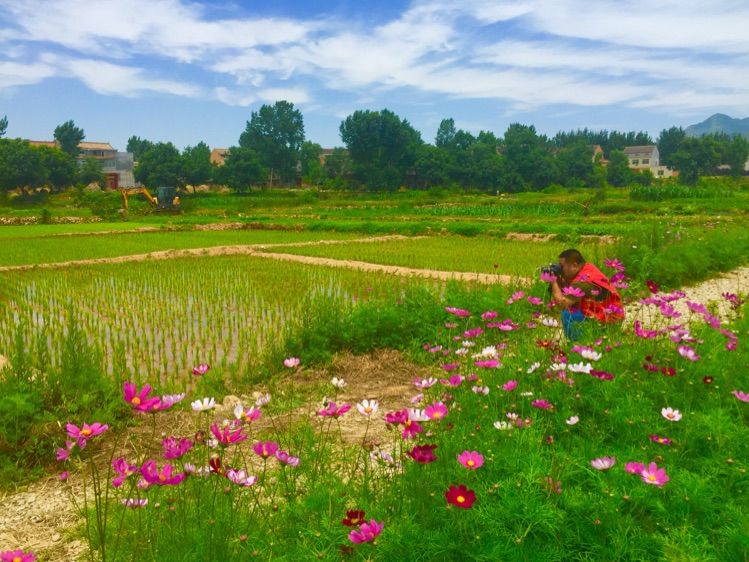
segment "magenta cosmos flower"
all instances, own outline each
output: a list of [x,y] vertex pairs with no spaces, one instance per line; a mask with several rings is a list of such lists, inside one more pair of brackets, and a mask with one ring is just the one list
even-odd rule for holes
[[160,401],[159,397],[150,396],[152,388],[149,384],[145,384],[139,392],[134,382],[123,382],[123,399],[136,411],[142,412],[150,410],[152,406]]
[[460,318],[463,318],[468,317],[472,314],[467,310],[454,307],[446,307],[445,310],[449,313]]
[[186,477],[186,473],[175,473],[175,469],[171,464],[167,464],[159,471],[155,460],[149,460],[144,463],[141,469],[141,474],[147,483],[161,485],[177,485],[183,481]]
[[281,450],[277,450],[274,456],[283,464],[294,467],[298,466],[300,462],[300,458],[295,456],[290,455],[288,452]]
[[644,463],[636,462],[629,462],[625,464],[625,471],[631,474],[641,474],[645,467]]
[[227,426],[219,428],[219,424],[215,423],[210,426],[211,431],[214,436],[222,446],[227,446],[241,442],[247,439],[247,435],[242,433],[242,427],[236,428],[232,428],[232,426]]
[[113,487],[117,488],[121,486],[124,481],[131,475],[137,473],[140,468],[136,465],[131,465],[122,457],[112,460],[112,466],[117,475],[112,482]]
[[738,390],[734,390],[732,393],[737,399],[743,402],[749,403],[749,393],[743,392]]
[[669,481],[669,477],[664,469],[659,467],[653,462],[652,462],[640,472],[643,482],[660,487]]
[[513,379],[514,380],[510,380],[503,384],[502,389],[507,392],[511,392],[512,391],[517,387],[518,383],[518,381]]
[[368,522],[362,523],[358,530],[352,530],[349,534],[349,538],[353,543],[358,544],[366,542],[372,542],[376,537],[380,535],[384,527],[384,522],[379,523],[375,520],[371,520]]
[[608,470],[616,464],[616,457],[603,457],[601,458],[597,458],[590,461],[593,468],[597,470],[604,471]]
[[437,460],[437,458],[434,454],[434,449],[436,449],[438,445],[417,445],[410,451],[406,452],[406,454],[419,464],[428,464]]
[[264,442],[260,441],[253,444],[252,448],[255,453],[265,459],[271,456],[274,456],[280,447],[278,443],[273,441],[268,441]]
[[195,376],[202,376],[206,374],[210,369],[210,366],[207,364],[199,364],[193,368],[191,373]]
[[108,430],[108,425],[97,422],[90,425],[84,423],[82,427],[80,428],[70,422],[66,426],[67,434],[72,438],[76,440],[81,449],[85,448],[86,444],[88,440],[103,433]]
[[173,459],[181,457],[189,451],[193,446],[192,440],[185,438],[168,437],[162,441],[162,446],[164,451],[163,456],[166,459]]
[[10,551],[5,551],[0,554],[0,561],[5,562],[32,562],[36,561],[36,556],[31,552],[25,552],[20,549]]
[[652,442],[665,445],[671,445],[673,441],[669,438],[665,436],[661,436],[656,434],[653,434],[649,436],[649,438]]
[[226,473],[226,477],[235,484],[245,487],[250,487],[254,485],[257,481],[257,477],[253,475],[248,475],[244,469],[238,470],[233,469],[229,469]]
[[457,456],[457,460],[465,467],[474,471],[484,465],[484,458],[481,454],[476,451],[464,451]]
[[432,420],[444,418],[448,413],[448,408],[444,403],[440,402],[435,403],[430,405],[425,408],[424,413],[428,418]]
[[337,418],[341,416],[347,412],[351,409],[351,405],[346,403],[341,405],[342,406],[337,406],[335,402],[331,401],[326,407],[318,411],[318,415],[322,417],[330,417]]
[[552,404],[548,401],[544,399],[540,399],[532,401],[531,405],[536,408],[547,410],[549,410],[553,408],[553,404]]

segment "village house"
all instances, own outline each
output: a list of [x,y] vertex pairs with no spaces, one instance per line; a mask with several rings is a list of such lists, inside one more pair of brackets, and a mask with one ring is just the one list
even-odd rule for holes
[[676,172],[660,164],[660,157],[657,145],[643,145],[641,146],[630,146],[624,148],[624,153],[628,159],[630,168],[639,171],[648,170],[657,178],[665,178],[675,176]]
[[225,159],[229,151],[229,148],[213,148],[210,154],[210,163],[219,166],[223,166],[225,163]]
[[[93,142],[81,141],[79,145],[78,164],[82,164],[85,159],[92,158],[100,163],[106,182],[106,188],[115,189],[122,187],[134,187],[136,184],[133,172],[134,166],[133,154],[129,152],[121,152],[112,147],[110,143],[104,142]],[[33,146],[47,146],[59,149],[59,143],[55,141],[28,141]]]

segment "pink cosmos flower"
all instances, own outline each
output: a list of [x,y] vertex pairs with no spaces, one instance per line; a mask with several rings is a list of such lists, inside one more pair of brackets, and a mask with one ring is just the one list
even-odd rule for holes
[[232,482],[240,486],[246,487],[250,487],[254,485],[257,481],[257,477],[253,475],[248,475],[244,469],[239,470],[231,469],[226,470],[226,477]]
[[123,506],[133,509],[136,509],[144,507],[148,504],[148,499],[128,498],[124,498],[120,500]]
[[253,444],[252,448],[255,453],[261,457],[265,459],[275,455],[275,454],[280,448],[277,442],[270,441],[262,442],[260,441]]
[[173,459],[181,457],[189,451],[193,446],[192,440],[185,438],[179,439],[171,436],[161,441],[164,452],[163,457],[166,459]]
[[108,430],[108,425],[97,422],[90,425],[84,423],[82,427],[80,428],[71,423],[66,424],[67,435],[76,440],[78,445],[81,449],[85,448],[86,444],[88,440],[103,433]]
[[556,276],[550,272],[546,271],[542,271],[540,275],[540,281],[550,283],[555,281],[556,280]]
[[412,458],[416,462],[420,464],[428,464],[437,460],[437,458],[434,454],[434,449],[436,449],[438,445],[415,445],[411,451],[407,451],[406,454]]
[[571,286],[562,288],[562,293],[567,296],[576,297],[585,297],[585,292],[581,289],[577,287]]
[[150,409],[152,405],[159,401],[159,398],[150,396],[152,389],[151,385],[145,384],[139,392],[136,386],[134,383],[127,381],[123,383],[123,395],[124,401],[128,403],[133,409],[133,410],[142,412]]
[[260,409],[253,406],[246,408],[241,405],[242,404],[237,404],[234,409],[234,413],[235,419],[248,424],[256,420],[261,417],[262,413]]
[[300,461],[299,457],[293,456],[287,452],[282,450],[276,451],[274,456],[283,464],[294,467],[296,467],[299,465]]
[[165,464],[160,472],[154,460],[148,460],[143,465],[141,469],[141,475],[148,484],[167,485],[177,485],[183,481],[186,477],[186,473],[183,472],[174,474],[175,468],[170,464]]
[[628,462],[625,466],[625,471],[631,474],[641,474],[645,467],[644,463],[636,462]]
[[662,408],[661,412],[663,417],[670,421],[674,422],[678,421],[683,417],[679,410],[675,410],[670,407],[665,407],[667,408]]
[[400,424],[405,423],[408,419],[408,410],[404,409],[399,411],[391,412],[386,413],[385,419],[386,423],[391,424]]
[[419,378],[414,379],[414,384],[418,389],[423,390],[430,388],[437,383],[437,378],[432,377],[425,379],[417,379]]
[[513,391],[517,386],[518,385],[518,381],[513,379],[508,381],[502,386],[502,387],[504,391],[509,392]]
[[435,403],[430,405],[425,408],[424,413],[429,419],[440,419],[444,417],[448,414],[448,408],[444,403],[440,402]]
[[0,561],[5,562],[35,562],[37,559],[35,555],[31,552],[26,552],[21,549],[10,551],[5,551],[0,554]]
[[497,368],[502,365],[498,359],[490,359],[486,360],[481,360],[475,361],[474,366],[481,368]]
[[542,409],[549,410],[553,408],[553,404],[552,404],[548,401],[544,399],[538,399],[533,401],[532,401],[531,405],[536,408]]
[[206,374],[210,369],[210,366],[207,364],[199,364],[193,368],[191,373],[195,376],[202,376]]
[[476,338],[484,333],[483,329],[479,327],[478,327],[464,331],[463,336],[464,337],[470,339]]
[[749,403],[749,393],[743,392],[738,390],[734,390],[732,393],[737,399],[743,402],[748,403]]
[[486,311],[488,312],[484,312],[481,316],[482,320],[490,320],[498,317],[498,313],[494,311]]
[[62,482],[66,482],[70,475],[69,471],[63,471],[61,474],[60,472],[59,479]]
[[137,465],[131,465],[122,457],[112,460],[112,466],[117,475],[112,482],[113,487],[117,488],[121,486],[124,481],[130,476],[138,472],[139,468]]
[[481,454],[476,451],[464,451],[457,456],[457,460],[465,467],[474,471],[484,465],[484,458]]
[[295,368],[299,366],[301,362],[299,358],[295,357],[291,357],[283,360],[283,363],[285,367],[290,368]]
[[56,451],[56,460],[59,461],[65,461],[69,460],[70,454],[70,450],[67,448],[58,448]]
[[440,383],[445,386],[456,387],[460,386],[465,379],[462,375],[453,375],[446,379],[440,379]]
[[530,296],[525,300],[532,305],[537,306],[541,305],[543,302],[541,298],[533,296]]
[[402,435],[403,439],[415,438],[418,434],[423,432],[423,427],[419,424],[417,420],[414,420],[409,417],[404,423],[403,426]]
[[460,367],[457,363],[448,363],[446,364],[441,365],[441,369],[447,372],[450,372]]
[[677,349],[680,355],[691,361],[699,361],[700,357],[692,347],[685,345],[679,345]]
[[330,417],[337,418],[343,415],[351,409],[351,405],[346,403],[342,404],[341,406],[337,406],[335,402],[331,401],[326,407],[318,411],[318,415],[322,417]]
[[601,458],[597,458],[590,461],[593,468],[597,470],[604,471],[608,470],[616,464],[616,457],[603,457]]
[[227,425],[220,428],[218,424],[214,423],[210,428],[212,433],[221,446],[227,446],[241,442],[247,439],[247,435],[242,433],[242,427],[232,427],[231,425]]
[[625,267],[621,261],[617,258],[610,259],[608,258],[604,260],[604,265],[609,268],[615,269],[617,271],[625,271]]
[[671,445],[673,441],[669,438],[665,436],[660,436],[656,434],[652,434],[648,437],[652,442],[665,445]]
[[640,472],[643,482],[660,487],[661,487],[670,480],[664,468],[660,468],[653,462],[652,462]]
[[446,307],[445,310],[449,313],[455,315],[456,317],[463,318],[469,317],[471,315],[470,311],[463,309],[452,307]]
[[362,523],[358,530],[352,530],[349,534],[349,540],[357,545],[365,542],[370,542],[374,541],[376,537],[380,535],[384,527],[384,522],[379,523],[373,519],[366,523]]

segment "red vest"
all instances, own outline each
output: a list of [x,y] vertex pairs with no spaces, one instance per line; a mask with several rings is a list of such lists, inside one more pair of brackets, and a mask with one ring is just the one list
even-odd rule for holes
[[583,297],[578,306],[585,317],[594,318],[605,323],[621,322],[624,318],[624,313],[620,296],[616,290],[611,284],[607,276],[602,273],[596,266],[590,263],[585,263],[580,271],[570,284],[579,283],[588,283],[605,290],[609,292],[603,300],[596,300],[596,295],[587,295]]

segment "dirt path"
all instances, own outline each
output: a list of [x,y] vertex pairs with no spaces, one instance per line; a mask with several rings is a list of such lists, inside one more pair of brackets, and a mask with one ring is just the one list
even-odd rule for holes
[[466,272],[455,272],[413,268],[349,260],[341,260],[329,258],[272,252],[274,248],[314,246],[354,243],[420,239],[424,236],[410,237],[399,235],[382,236],[343,240],[325,240],[305,242],[219,246],[176,250],[172,249],[140,254],[103,258],[98,258],[38,264],[11,266],[0,266],[0,272],[23,271],[38,269],[56,269],[77,266],[137,262],[156,260],[166,260],[193,257],[205,257],[245,255],[277,260],[372,272],[378,272],[407,277],[418,277],[442,280],[452,280],[471,281],[483,284],[528,284],[528,279],[506,275]]

